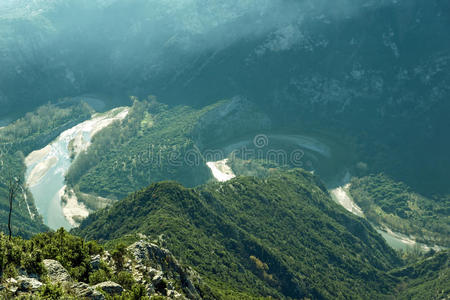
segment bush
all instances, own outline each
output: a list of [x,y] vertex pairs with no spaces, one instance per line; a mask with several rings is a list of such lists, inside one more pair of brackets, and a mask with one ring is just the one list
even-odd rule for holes
[[113,281],[119,284],[124,288],[127,289],[131,289],[136,283],[131,273],[123,271],[121,271],[114,276]]
[[54,300],[60,299],[64,294],[63,290],[60,284],[54,285],[50,283],[48,283],[42,287],[38,295],[44,299],[56,299]]
[[112,251],[111,255],[115,263],[116,268],[118,271],[122,270],[124,265],[126,252],[126,245],[122,243],[121,243],[116,246],[116,247],[117,248]]

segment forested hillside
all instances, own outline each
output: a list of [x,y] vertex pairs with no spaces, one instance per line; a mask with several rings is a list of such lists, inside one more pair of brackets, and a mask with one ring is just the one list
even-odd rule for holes
[[302,298],[362,298],[380,297],[392,293],[396,280],[384,272],[402,263],[396,254],[370,226],[366,221],[350,214],[333,202],[317,178],[304,171],[294,170],[278,173],[265,179],[250,177],[240,177],[225,183],[213,183],[193,189],[187,189],[174,182],[157,183],[134,194],[106,209],[89,216],[74,233],[81,236],[103,242],[116,239],[124,239],[129,234],[141,233],[161,240],[163,244],[185,263],[193,266],[212,288],[221,295],[262,296]]
[[141,101],[135,100],[128,117],[121,123],[113,124],[95,136],[89,149],[77,157],[67,173],[66,179],[69,186],[74,187],[79,199],[86,201],[86,194],[110,198],[117,200],[122,198],[134,191],[147,186],[151,183],[163,180],[176,180],[186,186],[192,187],[206,182],[212,177],[206,165],[204,146],[213,144],[219,140],[233,137],[238,130],[242,134],[267,127],[265,117],[244,99],[237,98],[221,101],[215,104],[199,109],[186,106],[178,106],[172,107],[159,103],[151,98]]

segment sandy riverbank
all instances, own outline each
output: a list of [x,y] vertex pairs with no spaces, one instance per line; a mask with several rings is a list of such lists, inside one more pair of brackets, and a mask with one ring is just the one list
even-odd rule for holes
[[79,226],[79,221],[86,218],[90,212],[84,204],[79,202],[73,190],[68,190],[65,184],[59,192],[60,198],[63,199],[62,204],[62,210],[65,217],[69,221],[70,225],[74,227]]
[[207,162],[207,165],[210,169],[214,177],[217,181],[223,182],[227,181],[235,177],[235,175],[232,170],[227,164],[228,160],[228,159],[218,161],[214,162]]
[[47,146],[39,150],[34,151],[32,152],[26,157],[25,162],[25,163],[27,167],[32,165],[36,163],[44,158],[49,154],[51,150],[51,146],[49,145],[47,145]]
[[62,133],[59,139],[66,140],[70,145],[71,149],[76,156],[81,152],[86,150],[90,145],[90,141],[93,136],[103,129],[110,125],[115,121],[122,120],[128,115],[129,109],[128,107],[120,107],[112,110],[107,113],[93,115],[92,119],[86,121]]
[[347,210],[352,213],[361,217],[364,217],[364,214],[362,210],[353,200],[349,194],[350,184],[350,183],[346,184],[346,185],[338,187],[329,191],[333,199],[341,205]]
[[54,156],[49,156],[48,158],[41,162],[36,165],[32,170],[30,174],[27,179],[27,185],[31,187],[39,183],[49,170],[57,164],[58,160],[58,158]]

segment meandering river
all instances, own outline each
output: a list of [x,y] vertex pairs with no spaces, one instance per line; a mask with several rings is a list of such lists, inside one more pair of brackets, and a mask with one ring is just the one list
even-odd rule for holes
[[[77,203],[76,198],[70,197],[69,203],[63,208],[61,202],[61,198],[64,193],[65,185],[65,175],[72,162],[71,155],[76,155],[88,148],[92,138],[96,133],[113,122],[125,118],[128,113],[129,109],[125,107],[121,107],[102,114],[96,114],[91,119],[81,123],[70,129],[65,131],[54,141],[42,149],[30,153],[26,158],[25,162],[27,167],[26,178],[27,185],[33,195],[37,209],[43,217],[44,221],[50,228],[55,229],[62,227],[69,229],[75,224],[70,217],[77,214],[87,216],[88,212],[84,205]],[[311,136],[299,135],[288,135],[275,134],[265,136],[270,140],[294,145],[318,155],[325,160],[335,159],[332,147],[328,146],[326,142]],[[328,183],[330,193],[335,201],[354,214],[364,218],[364,213],[352,199],[348,192],[350,175],[343,167],[339,174],[335,174],[333,183]],[[375,227],[391,247],[398,249],[405,249],[418,243],[407,237],[391,231],[387,228],[381,229]],[[223,157],[220,161],[209,161],[207,165],[210,169],[214,178],[219,181],[226,181],[232,179],[235,175],[229,165],[227,158]],[[251,138],[232,143],[222,147],[225,155],[229,155],[232,151],[247,146],[255,141]],[[429,247],[425,245],[417,244],[425,249]],[[69,149],[70,144],[73,154]]]

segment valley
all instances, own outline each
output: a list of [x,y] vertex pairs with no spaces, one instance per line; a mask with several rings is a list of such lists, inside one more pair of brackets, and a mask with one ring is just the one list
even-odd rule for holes
[[450,101],[450,2],[446,0],[226,0],[0,0],[0,299],[135,300],[306,300],[339,299],[450,300]]
[[[349,147],[329,138],[330,134],[318,133],[314,135],[296,134],[291,130],[285,135],[279,130],[265,130],[263,134],[254,134],[225,142],[221,140],[216,144],[210,140],[207,144],[208,148],[203,149],[204,164],[210,171],[210,176],[205,178],[204,183],[213,178],[218,181],[225,182],[237,176],[268,176],[270,169],[283,168],[302,167],[320,176],[328,188],[332,198],[346,209],[356,215],[364,218],[364,212],[352,199],[349,193],[351,176],[349,170],[354,169],[355,162]],[[45,224],[54,229],[61,227],[69,229],[77,225],[92,212],[105,205],[110,205],[111,200],[101,200],[101,196],[94,191],[93,195],[84,193],[73,186],[68,186],[65,177],[73,161],[77,159],[80,153],[88,151],[93,136],[106,128],[115,121],[120,121],[127,117],[130,108],[117,108],[108,112],[95,114],[92,118],[65,131],[54,141],[42,149],[31,152],[24,160],[27,167],[26,182],[34,198],[38,211],[43,217]],[[428,246],[393,231],[387,226],[373,225],[393,248],[407,250],[417,245],[424,251],[435,245]],[[171,179],[171,176],[162,174],[161,180]],[[82,200],[92,198],[90,203],[86,203]],[[219,159],[211,162],[208,158]],[[100,201],[92,205],[92,201]],[[218,128],[208,128],[214,131]],[[153,182],[149,181],[143,185]]]

